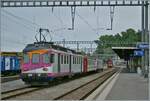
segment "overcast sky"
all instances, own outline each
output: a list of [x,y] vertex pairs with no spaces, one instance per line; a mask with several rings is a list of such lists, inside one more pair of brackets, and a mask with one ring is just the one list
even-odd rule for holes
[[[101,35],[108,34],[114,34],[119,33],[122,31],[124,31],[129,28],[132,28],[136,30],[141,29],[141,7],[115,7],[114,19],[113,26],[113,30],[109,31],[105,29],[110,28],[110,8],[108,7],[96,7],[96,11],[94,13],[94,7],[77,7],[76,9],[75,24],[75,29],[71,31],[72,30],[67,30],[67,28],[71,27],[71,11],[69,7],[65,8],[61,7],[55,7],[52,13],[52,8],[3,8],[1,14],[1,39],[2,45],[1,47],[2,51],[22,51],[26,44],[31,43],[35,41],[34,37],[39,27],[46,28],[50,29],[48,30],[62,29],[64,29],[60,31],[56,31],[53,33],[51,33],[52,39],[53,41],[58,40],[90,40],[88,41],[97,40]],[[39,25],[40,26],[38,26],[32,23],[35,23]],[[94,30],[98,28],[101,30]],[[18,16],[22,18],[17,18]],[[28,21],[24,20],[26,19],[30,21]],[[48,36],[47,39],[49,40]],[[81,46],[84,47],[86,46]]]

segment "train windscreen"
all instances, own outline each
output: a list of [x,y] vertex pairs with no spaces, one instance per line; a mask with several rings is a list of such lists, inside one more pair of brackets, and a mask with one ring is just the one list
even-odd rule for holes
[[29,63],[29,55],[28,54],[24,54],[23,57],[23,62],[25,63]]
[[34,53],[32,55],[32,63],[35,64],[40,62],[40,54]]

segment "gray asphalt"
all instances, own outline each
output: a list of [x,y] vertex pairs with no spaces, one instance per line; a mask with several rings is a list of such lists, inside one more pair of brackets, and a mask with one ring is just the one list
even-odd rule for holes
[[148,79],[146,79],[142,77],[138,74],[134,73],[122,73],[120,74],[118,79],[109,93],[106,98],[106,100],[146,100],[150,99],[148,97],[149,92],[148,94],[149,91],[147,90],[149,89],[148,86]]

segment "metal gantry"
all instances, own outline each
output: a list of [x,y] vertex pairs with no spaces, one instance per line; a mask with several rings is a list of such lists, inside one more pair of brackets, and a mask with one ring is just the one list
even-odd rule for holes
[[[149,34],[148,27],[148,6],[150,2],[150,0],[1,0],[0,2],[1,8],[8,7],[75,7],[80,6],[84,7],[91,6],[97,7],[95,6],[141,6],[142,10],[141,9],[142,15],[142,26],[141,24],[142,32],[142,42],[148,42],[149,44],[149,39],[148,39]],[[145,54],[144,58],[142,58],[144,75],[146,74],[146,75],[148,74],[149,58],[149,51],[146,51],[145,49]]]
[[95,6],[93,7],[98,6],[139,6],[146,5],[141,2],[143,1],[147,1],[145,0],[1,0],[1,7],[52,7],[56,6],[60,7],[67,6]]

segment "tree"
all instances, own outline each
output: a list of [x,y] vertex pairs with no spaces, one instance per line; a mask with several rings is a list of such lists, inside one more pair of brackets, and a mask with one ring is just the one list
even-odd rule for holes
[[100,40],[101,44],[98,44],[98,46],[96,50],[96,53],[100,54],[105,53],[113,53],[111,49],[111,47],[116,46],[133,46],[131,45],[137,43],[135,42],[140,42],[141,40],[141,33],[140,31],[136,32],[134,29],[130,28],[128,29],[127,30],[120,33],[120,34],[118,33],[114,35],[104,35],[99,37],[99,42]]

